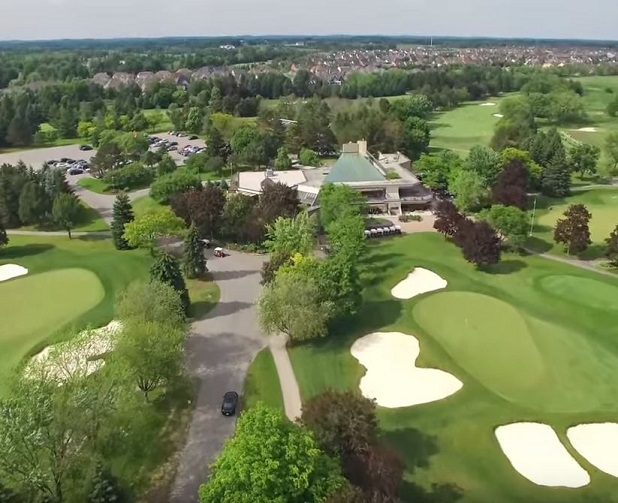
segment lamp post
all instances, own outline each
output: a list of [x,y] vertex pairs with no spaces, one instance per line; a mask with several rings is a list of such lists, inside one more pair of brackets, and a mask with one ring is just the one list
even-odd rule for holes
[[530,226],[529,237],[532,237],[533,231],[535,214],[536,210],[537,198],[535,197],[533,205],[533,210],[532,212]]

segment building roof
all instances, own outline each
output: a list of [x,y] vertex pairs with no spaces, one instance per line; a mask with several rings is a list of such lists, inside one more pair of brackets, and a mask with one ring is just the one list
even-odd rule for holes
[[267,178],[276,183],[281,183],[290,187],[295,187],[300,184],[306,182],[306,178],[301,170],[291,170],[287,171],[270,171],[268,177],[264,171],[256,172],[238,172],[238,190],[258,194],[262,192],[262,183]]
[[335,163],[331,168],[329,173],[325,181],[329,183],[340,183],[382,181],[386,180],[385,176],[380,172],[378,168],[371,163],[367,157],[356,152],[343,152]]

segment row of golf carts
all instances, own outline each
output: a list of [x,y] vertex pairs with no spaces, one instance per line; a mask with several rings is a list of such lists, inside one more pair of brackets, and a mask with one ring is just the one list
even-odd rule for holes
[[400,234],[402,233],[400,225],[391,225],[393,226],[377,227],[365,230],[364,233],[367,238],[371,238],[387,236]]

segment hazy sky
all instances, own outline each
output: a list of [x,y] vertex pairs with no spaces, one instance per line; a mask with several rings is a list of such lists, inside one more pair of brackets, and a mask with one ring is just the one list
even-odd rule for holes
[[618,0],[354,0],[52,0],[0,0],[0,39],[112,38],[117,37],[151,37],[185,35],[199,36],[257,34],[389,34],[563,38],[618,39]]

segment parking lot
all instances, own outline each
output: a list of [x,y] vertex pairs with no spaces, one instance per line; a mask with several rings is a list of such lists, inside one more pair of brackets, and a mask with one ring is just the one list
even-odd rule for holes
[[[26,165],[31,166],[35,169],[40,169],[44,163],[50,160],[58,160],[62,158],[68,158],[76,160],[84,160],[89,162],[92,157],[96,154],[96,150],[85,151],[81,151],[78,144],[65,146],[33,149],[16,152],[0,154],[0,165],[5,164],[17,164],[21,159]],[[173,136],[167,133],[160,133],[153,136],[172,142],[178,142],[178,148],[179,150],[188,145],[202,148],[206,145],[203,139],[190,140],[186,137],[179,137]],[[179,165],[184,163],[185,158],[177,151],[172,151],[168,153]]]

